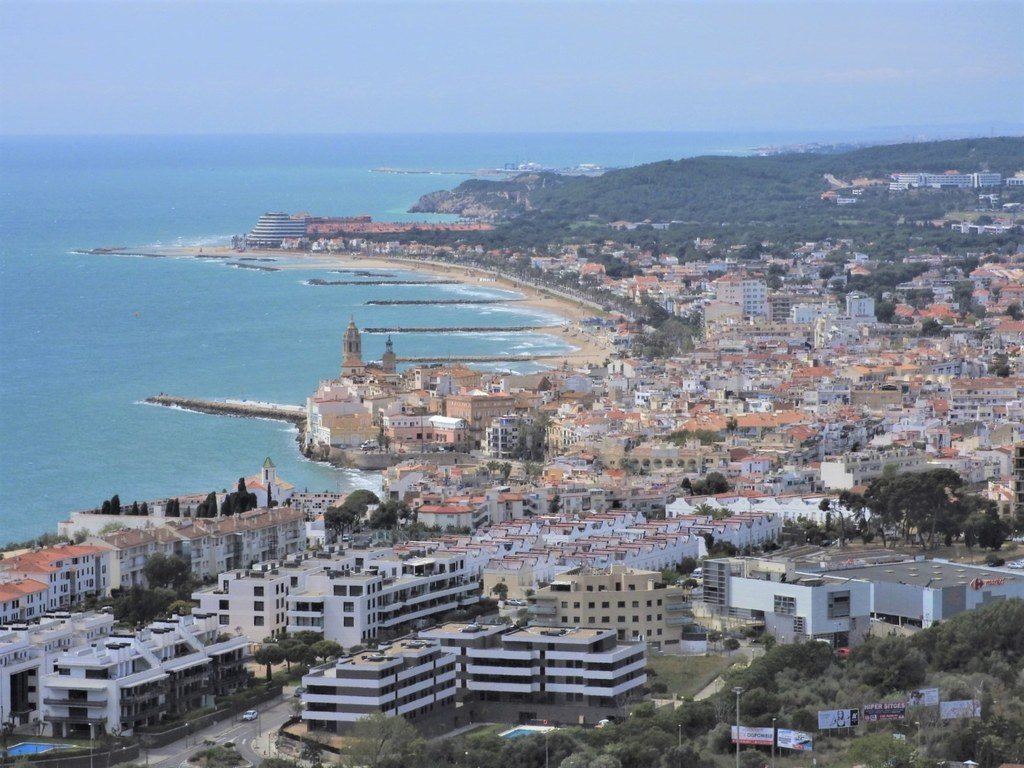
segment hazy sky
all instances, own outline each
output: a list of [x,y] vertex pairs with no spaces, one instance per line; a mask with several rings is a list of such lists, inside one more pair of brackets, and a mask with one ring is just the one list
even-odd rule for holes
[[52,2],[0,0],[0,133],[79,133],[514,132],[529,131],[823,129],[902,125],[1002,125],[1024,122],[1024,2],[859,0],[628,2],[419,1],[393,2]]

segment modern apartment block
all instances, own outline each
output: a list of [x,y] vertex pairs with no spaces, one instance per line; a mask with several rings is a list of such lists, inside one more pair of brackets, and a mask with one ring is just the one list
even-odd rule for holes
[[410,638],[390,644],[382,644],[375,650],[340,658],[335,662],[315,668],[303,677],[305,708],[301,717],[311,730],[336,731],[370,714],[400,715],[413,720],[454,704],[456,695],[456,657],[435,642]]
[[442,717],[455,727],[473,722],[547,719],[583,724],[611,715],[620,715],[646,681],[646,643],[619,644],[614,630],[449,623],[312,670],[303,680],[304,719],[310,728],[337,731],[370,714],[402,715],[412,719],[429,716]]
[[[86,598],[109,594],[111,554],[108,548],[101,546],[65,544],[31,551],[12,557],[0,560],[0,583],[15,583],[14,587],[3,592],[4,602],[18,601],[18,606],[8,605],[9,618],[29,619],[47,612],[67,610]],[[23,602],[12,593],[11,589],[23,589],[27,593]],[[38,591],[37,583],[45,586],[45,592]],[[28,592],[36,596],[29,598]]]
[[39,679],[42,701],[42,718],[55,737],[92,737],[104,732],[131,736],[137,728],[158,723],[166,716],[174,716],[211,705],[215,696],[233,694],[247,683],[249,673],[245,670],[249,641],[245,636],[221,637],[215,614],[197,614],[153,623],[139,632],[111,634],[97,642],[69,648],[58,655],[51,669],[41,669]]
[[798,572],[788,563],[752,558],[725,558],[704,561],[702,594],[694,611],[724,627],[748,623],[761,624],[780,642],[787,643],[818,639],[827,640],[836,647],[847,647],[864,639],[871,625],[872,584],[837,575]]
[[649,646],[658,649],[679,641],[682,625],[689,623],[689,607],[684,601],[682,587],[666,584],[659,572],[631,568],[618,564],[603,569],[577,568],[560,575],[548,585],[539,589],[529,598],[533,615],[543,624],[615,630],[617,640],[645,640]]
[[73,648],[87,646],[110,634],[115,623],[112,615],[104,613],[60,613],[36,618],[30,622],[5,620],[0,630],[0,707],[4,721],[22,725],[38,720],[42,717],[42,694],[40,676],[52,670],[59,655]]
[[287,632],[310,631],[322,632],[324,637],[348,647],[399,634],[409,625],[418,622],[424,623],[443,614],[479,601],[480,585],[478,577],[467,565],[465,554],[438,552],[422,557],[403,557],[392,554],[371,559],[356,555],[331,563],[328,568],[309,574],[304,587],[291,591],[287,599]]
[[225,572],[218,576],[217,585],[193,593],[192,598],[198,601],[200,612],[216,614],[223,631],[243,634],[256,641],[283,634],[287,627],[287,598],[291,591],[303,589],[310,575],[328,567],[330,554],[325,552],[323,556],[294,555],[286,560],[260,563],[251,568]]
[[492,625],[451,623],[419,633],[420,639],[439,642],[442,649],[455,654],[457,661],[459,697],[466,712],[467,721],[506,721],[527,722],[536,718],[578,723],[594,722],[610,714],[622,715],[623,708],[646,682],[646,642],[620,643],[614,629]]

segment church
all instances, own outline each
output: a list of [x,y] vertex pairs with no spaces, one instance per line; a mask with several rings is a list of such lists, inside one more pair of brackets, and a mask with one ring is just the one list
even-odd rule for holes
[[394,352],[392,338],[388,337],[385,345],[385,349],[380,363],[363,364],[362,355],[361,335],[352,317],[344,333],[342,345],[342,359],[340,375],[340,379],[363,379],[369,377],[381,379],[393,383],[397,374],[396,365],[397,359]]

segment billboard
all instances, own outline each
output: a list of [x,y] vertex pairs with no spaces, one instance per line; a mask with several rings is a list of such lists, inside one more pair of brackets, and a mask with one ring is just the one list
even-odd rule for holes
[[838,710],[828,710],[818,711],[818,728],[822,730],[853,727],[858,726],[860,709],[840,709]]
[[[771,746],[774,742],[774,736],[772,727],[741,727],[739,729],[739,743],[743,744],[765,746]],[[737,743],[737,726],[731,726],[731,739],[733,743]]]
[[925,688],[911,691],[908,698],[908,706],[935,706],[939,704],[939,688]]
[[885,702],[883,703],[864,704],[863,709],[863,715],[866,722],[875,722],[882,721],[901,720],[905,719],[906,709],[906,702]]
[[939,706],[940,718],[944,720],[964,718],[981,717],[981,705],[980,701],[974,700],[954,700],[941,702]]
[[777,735],[777,744],[779,748],[785,748],[797,751],[806,751],[808,752],[813,750],[813,737],[809,734],[805,732],[785,729],[779,729]]

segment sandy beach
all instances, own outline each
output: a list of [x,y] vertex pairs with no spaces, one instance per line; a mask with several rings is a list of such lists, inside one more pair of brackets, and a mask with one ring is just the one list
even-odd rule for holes
[[[515,304],[546,311],[564,317],[567,322],[544,326],[543,332],[559,337],[576,349],[554,357],[545,357],[536,361],[553,368],[564,366],[579,367],[602,364],[612,356],[614,349],[608,337],[580,324],[579,320],[599,314],[597,310],[571,298],[553,294],[487,270],[405,257],[391,257],[380,255],[365,256],[352,253],[335,254],[264,250],[251,250],[241,253],[229,247],[207,247],[200,248],[180,247],[146,247],[145,252],[172,258],[221,258],[236,261],[243,258],[273,260],[252,265],[285,270],[314,268],[333,269],[406,269],[459,281],[467,285],[505,289],[521,293],[525,298]],[[132,253],[134,249],[126,248],[123,252]]]

